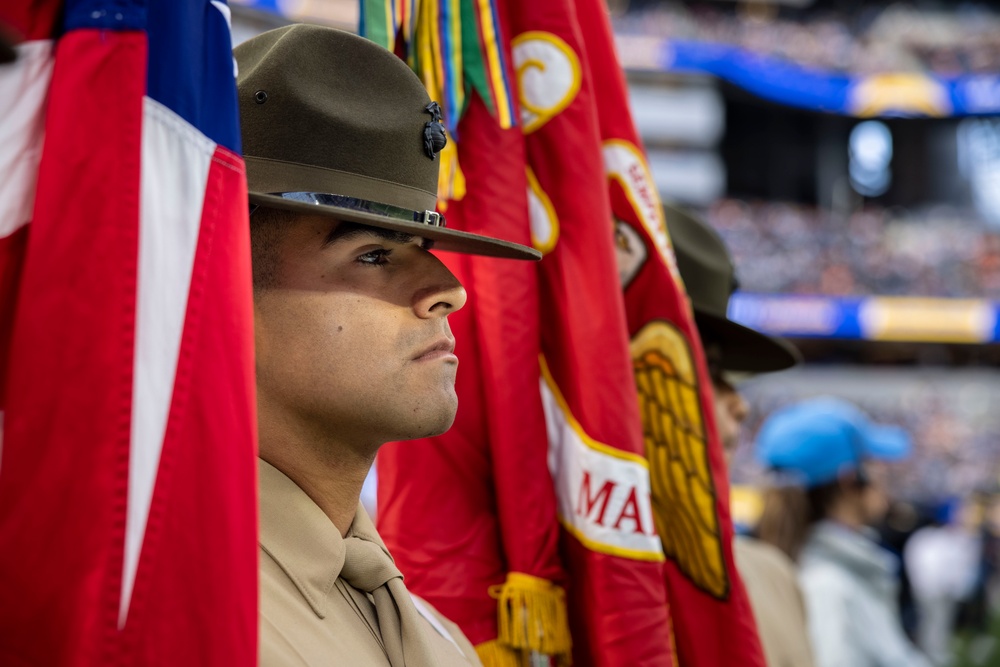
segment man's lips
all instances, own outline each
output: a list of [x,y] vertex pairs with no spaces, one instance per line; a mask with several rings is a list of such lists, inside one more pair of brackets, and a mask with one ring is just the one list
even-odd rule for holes
[[458,358],[454,353],[455,343],[454,339],[450,338],[442,338],[429,347],[424,349],[421,353],[414,357],[413,361],[429,361],[441,359],[449,359],[457,362]]

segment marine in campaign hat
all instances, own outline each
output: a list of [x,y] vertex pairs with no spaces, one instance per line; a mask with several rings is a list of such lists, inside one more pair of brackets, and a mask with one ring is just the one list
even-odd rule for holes
[[782,338],[770,336],[735,322],[728,317],[728,307],[731,296],[739,285],[731,255],[719,233],[706,223],[680,207],[665,205],[664,212],[676,256],[678,268],[691,301],[698,329],[706,346],[714,347],[718,355],[718,364],[727,371],[756,373],[778,371],[792,367],[802,359],[795,347]]
[[[796,365],[801,358],[795,347],[783,339],[766,335],[731,320],[728,315],[729,300],[738,285],[733,260],[721,236],[709,225],[684,209],[665,204],[664,213],[674,248],[679,271],[691,301],[697,327],[704,346],[712,382],[715,422],[724,451],[730,458],[737,445],[741,427],[750,410],[733,379],[733,373],[759,373],[783,370]],[[753,609],[768,666],[791,665],[811,667],[814,663],[804,616],[802,596],[797,584],[794,564],[776,548],[759,540],[739,536],[734,543],[734,556]]]
[[409,592],[373,524],[358,501],[365,477],[381,444],[442,433],[450,427],[458,407],[454,386],[458,363],[447,318],[467,301],[463,287],[430,248],[518,259],[538,259],[537,251],[514,243],[450,229],[435,210],[439,152],[445,141],[438,110],[413,72],[393,54],[358,36],[319,26],[295,25],[259,35],[235,48],[243,142],[249,184],[260,454],[261,665],[371,665],[422,667],[480,664],[474,650],[458,628]]

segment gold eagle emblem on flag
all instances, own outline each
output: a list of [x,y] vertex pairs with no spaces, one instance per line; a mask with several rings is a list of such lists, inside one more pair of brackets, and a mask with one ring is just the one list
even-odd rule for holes
[[723,556],[719,521],[716,511],[716,493],[708,456],[708,448],[696,369],[688,341],[678,329],[666,321],[656,320],[645,325],[632,340],[631,351],[642,419],[646,456],[649,461],[653,516],[665,553],[696,586],[719,599],[725,598],[729,590],[729,579]]

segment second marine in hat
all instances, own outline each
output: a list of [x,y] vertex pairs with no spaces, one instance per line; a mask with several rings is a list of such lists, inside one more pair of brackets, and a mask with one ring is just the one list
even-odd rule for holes
[[[736,447],[742,425],[748,415],[748,405],[735,384],[732,374],[773,372],[790,368],[801,360],[798,351],[787,341],[758,332],[728,319],[729,298],[738,285],[731,256],[718,232],[689,212],[673,206],[665,206],[664,210],[680,273],[691,301],[697,327],[704,346],[712,382],[715,420],[721,442],[728,459]],[[753,608],[768,667],[812,667],[813,659],[805,619],[804,603],[797,583],[794,564],[775,547],[747,537],[739,537],[734,543],[734,556]]]

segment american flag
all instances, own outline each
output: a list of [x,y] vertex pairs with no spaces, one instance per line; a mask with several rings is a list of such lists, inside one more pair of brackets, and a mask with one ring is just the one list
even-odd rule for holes
[[23,37],[15,63],[0,66],[0,576],[0,665],[254,665],[257,645],[256,428],[246,180],[242,161],[228,7],[218,0],[4,0],[0,22]]

